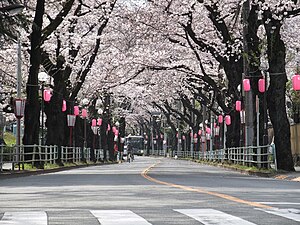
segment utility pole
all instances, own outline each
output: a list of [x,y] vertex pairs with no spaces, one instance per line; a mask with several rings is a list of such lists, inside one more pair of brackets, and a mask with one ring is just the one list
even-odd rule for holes
[[[21,86],[22,82],[21,69],[21,47],[20,36],[18,32],[17,41],[17,99],[21,99]],[[17,161],[20,171],[20,161],[21,157],[20,156],[21,150],[20,145],[21,147],[21,119],[17,119],[17,131],[16,146],[17,144],[16,153]]]
[[[245,146],[251,146],[253,145],[254,135],[254,126],[253,121],[254,123],[253,106],[253,96],[251,88],[250,91],[244,92],[245,98],[245,128]],[[249,59],[248,38],[247,40],[248,32],[248,20],[250,9],[250,1],[248,0],[244,2],[243,7],[243,47],[244,51],[243,58],[243,76],[244,78],[249,77],[250,79],[249,66]]]
[[195,121],[195,116],[193,111],[195,107],[195,100],[193,97],[191,104],[192,102],[191,117],[191,124],[192,122],[191,130],[190,141],[191,139],[190,148],[192,158],[194,158],[194,147],[193,149],[194,145],[193,146],[194,142],[194,136],[193,129]]

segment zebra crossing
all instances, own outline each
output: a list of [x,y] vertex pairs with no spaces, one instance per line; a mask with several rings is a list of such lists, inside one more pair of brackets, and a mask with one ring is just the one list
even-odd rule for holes
[[[188,217],[205,225],[257,225],[257,224],[219,210],[208,208],[201,208],[195,209],[173,209],[172,212]],[[84,210],[92,216],[94,220],[93,224],[110,225],[156,225],[156,223],[152,222],[150,217],[148,221],[140,215],[130,210]],[[51,216],[53,216],[53,211],[14,211],[2,213],[2,219],[0,214],[0,225],[46,225],[57,224],[59,223],[51,223]],[[300,209],[278,209],[274,208],[272,209],[255,209],[266,213],[300,223]],[[70,213],[70,218],[73,217],[73,222],[69,222],[74,225],[76,210],[68,212]],[[60,224],[66,224],[62,220]],[[76,224],[82,224],[78,220]]]

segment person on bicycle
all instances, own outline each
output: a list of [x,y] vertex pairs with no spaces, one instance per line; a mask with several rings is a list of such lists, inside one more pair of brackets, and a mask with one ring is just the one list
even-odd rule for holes
[[132,158],[132,153],[133,155],[132,150],[132,146],[130,142],[129,142],[127,146],[127,152],[128,152],[127,156],[127,160],[130,164],[130,162]]

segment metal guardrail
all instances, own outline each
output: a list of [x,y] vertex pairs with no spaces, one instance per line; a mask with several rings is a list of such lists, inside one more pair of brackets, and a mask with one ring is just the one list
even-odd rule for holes
[[166,150],[151,150],[151,155],[160,156],[166,156]]
[[[32,145],[10,146],[0,145],[0,170],[3,171],[3,164],[11,164],[11,169],[14,169],[15,165],[23,165],[26,163],[32,164],[32,165],[36,162],[42,162],[46,163],[55,164],[59,158],[59,151],[57,146],[48,146]],[[62,162],[78,162],[83,159],[87,161],[91,161],[91,148],[71,147],[61,147],[60,158]],[[104,160],[104,149],[94,149],[95,160],[100,161]],[[106,153],[106,160],[108,160],[109,156],[108,150]],[[26,148],[30,148],[30,151],[26,151]]]
[[[58,158],[58,150],[57,146],[44,146],[34,145],[8,146],[0,145],[0,170],[3,171],[3,165],[4,163],[8,163],[12,164],[12,170],[16,164],[20,164],[24,165],[24,163],[29,163],[33,164],[38,161],[40,162],[49,163],[55,163]],[[30,151],[25,151],[26,148],[30,148]]]
[[277,171],[276,152],[272,149],[270,145],[265,145],[267,146],[262,146],[238,147],[225,149],[221,149],[203,152],[193,152],[193,154],[189,151],[173,151],[169,154],[173,157],[184,158],[190,158],[209,161],[216,161],[220,162],[229,161],[238,164],[250,166],[255,166],[259,168],[266,164],[268,168],[272,168],[272,165]]

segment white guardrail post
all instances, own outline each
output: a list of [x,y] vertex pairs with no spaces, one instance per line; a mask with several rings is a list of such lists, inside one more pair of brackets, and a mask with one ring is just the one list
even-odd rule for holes
[[1,157],[0,155],[1,159],[0,157],[1,162],[0,160],[1,166],[0,164],[1,168],[1,173],[3,170],[3,151],[4,153],[3,149],[3,145],[1,145]]

